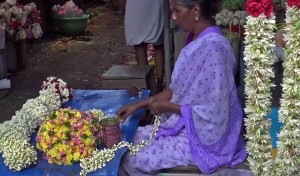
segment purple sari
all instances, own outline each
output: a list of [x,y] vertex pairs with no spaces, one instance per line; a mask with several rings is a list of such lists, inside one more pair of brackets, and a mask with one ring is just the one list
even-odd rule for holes
[[[243,111],[238,99],[234,77],[234,73],[235,57],[230,44],[228,40],[222,36],[218,27],[209,27],[200,34],[194,41],[188,42],[186,47],[183,48],[176,63],[172,76],[172,81],[170,87],[173,93],[171,102],[181,105],[181,116],[174,113],[166,113],[162,114],[161,125],[155,139],[145,147],[132,159],[127,159],[127,167],[133,167],[129,165],[135,165],[135,170],[125,169],[128,173],[138,175],[151,175],[155,173],[160,169],[187,165],[196,164],[203,173],[211,173],[223,166],[236,166],[245,160],[247,156],[245,145],[241,132],[243,117]],[[135,143],[146,138],[142,132],[145,131],[149,134],[153,126],[140,127],[136,135]],[[147,155],[146,153],[155,149],[155,153],[159,151],[161,155]],[[146,158],[147,162],[139,159],[143,157]],[[148,167],[152,162],[154,167]],[[172,163],[167,165],[166,161]],[[165,149],[169,147],[173,150]]]

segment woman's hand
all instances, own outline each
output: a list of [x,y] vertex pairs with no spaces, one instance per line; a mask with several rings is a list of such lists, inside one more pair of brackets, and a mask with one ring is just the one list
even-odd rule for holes
[[125,121],[128,116],[135,112],[138,108],[139,107],[135,104],[129,104],[131,105],[126,105],[119,109],[116,114],[117,114],[117,118],[119,119],[121,123]]

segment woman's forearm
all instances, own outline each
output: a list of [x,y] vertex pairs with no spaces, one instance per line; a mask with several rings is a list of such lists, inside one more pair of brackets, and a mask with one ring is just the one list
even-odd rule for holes
[[169,102],[171,100],[172,96],[172,92],[168,87],[167,89],[160,93],[156,95],[150,97],[142,101],[135,103],[138,109],[143,108],[149,108],[150,103],[154,101],[167,101]]
[[181,106],[177,104],[173,103],[170,102],[169,107],[169,111],[172,112],[173,112],[177,114],[181,115]]
[[149,98],[152,98],[159,101],[165,100],[163,101],[170,101],[172,97],[173,93],[170,88],[168,88],[166,89],[160,93]]

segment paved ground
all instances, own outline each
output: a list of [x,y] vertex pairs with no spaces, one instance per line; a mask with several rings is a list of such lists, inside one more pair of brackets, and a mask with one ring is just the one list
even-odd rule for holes
[[[122,64],[127,61],[134,61],[132,49],[126,45],[124,34],[124,25],[123,21],[119,20],[110,9],[106,9],[101,6],[99,15],[92,18],[88,25],[88,30],[91,34],[84,38],[80,37],[73,38],[54,35],[46,35],[44,40],[38,41],[29,46],[27,66],[24,70],[19,71],[16,75],[12,77],[12,88],[9,90],[0,90],[0,122],[10,119],[22,106],[28,99],[37,97],[42,82],[49,76],[55,76],[61,78],[75,89],[101,89],[101,75],[114,64]],[[90,38],[93,40],[87,41],[82,41]]]

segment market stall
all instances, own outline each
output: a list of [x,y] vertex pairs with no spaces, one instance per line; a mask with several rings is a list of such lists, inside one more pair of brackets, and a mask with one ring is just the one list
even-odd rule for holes
[[[123,105],[134,102],[139,101],[148,97],[151,92],[147,90],[143,90],[140,95],[129,95],[127,90],[73,90],[74,99],[64,104],[63,103],[63,107],[71,107],[78,110],[87,111],[93,109],[100,109],[104,111],[108,116],[114,116],[116,111]],[[37,152],[37,164],[23,170],[19,172],[12,171],[5,165],[2,156],[0,159],[0,171],[1,175],[12,176],[36,176],[45,175],[54,176],[75,175],[79,175],[81,170],[79,162],[71,166],[53,164],[49,164],[47,160],[43,158],[41,152]],[[123,141],[130,142],[132,139],[141,117],[144,112],[143,110],[140,110],[135,113],[123,123],[120,127]],[[126,152],[127,148],[126,147],[118,149],[115,155],[114,159],[107,163],[105,167],[89,174],[90,175],[98,175],[113,176],[118,175],[118,170],[120,162],[122,155]],[[36,140],[36,132],[31,137],[31,143],[35,148]],[[103,148],[100,144],[97,149]]]

